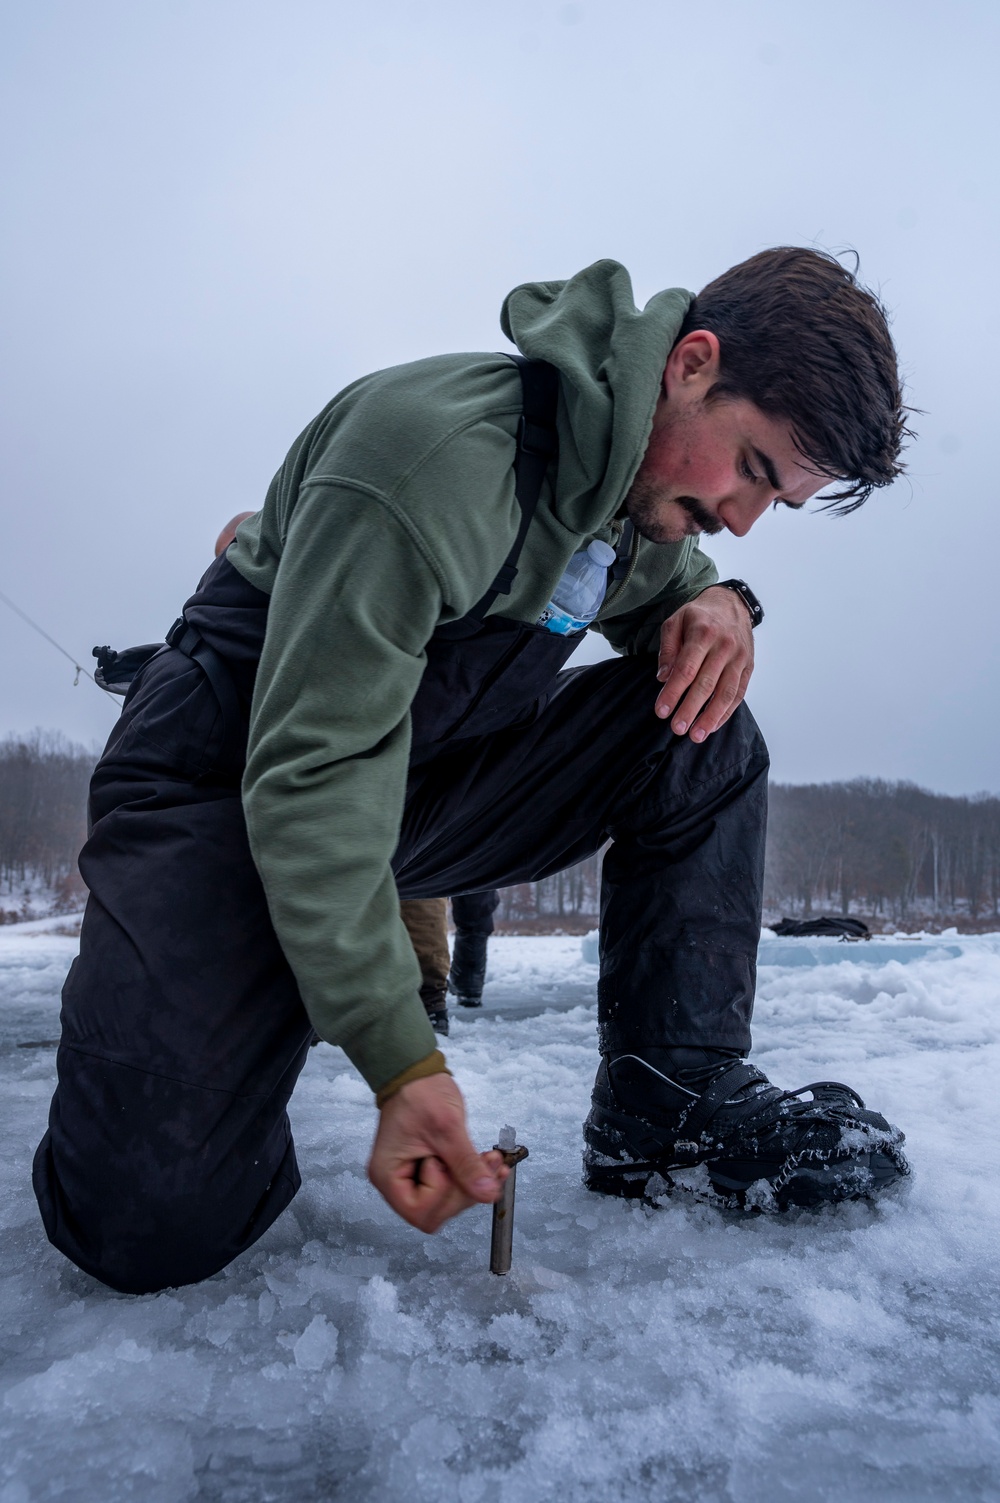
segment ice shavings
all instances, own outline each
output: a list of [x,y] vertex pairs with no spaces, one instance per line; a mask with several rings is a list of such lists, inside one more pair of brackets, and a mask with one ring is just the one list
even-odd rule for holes
[[[781,1087],[840,1076],[906,1131],[914,1175],[900,1196],[813,1213],[739,1218],[691,1199],[663,1198],[658,1210],[589,1195],[580,1184],[580,1129],[597,1060],[594,1005],[514,1019],[457,1016],[445,1051],[467,1098],[472,1135],[485,1148],[510,1119],[532,1154],[519,1173],[513,1271],[504,1281],[489,1276],[489,1209],[474,1210],[427,1239],[393,1218],[364,1178],[374,1116],[369,1093],[335,1049],[313,1049],[291,1106],[304,1190],[257,1247],[207,1284],[138,1299],[114,1295],[72,1268],[45,1243],[29,1191],[30,1156],[44,1123],[54,1070],[53,1051],[19,1050],[17,1041],[58,1032],[58,988],[75,947],[64,939],[0,937],[0,1066],[5,1153],[0,1163],[0,1327],[3,1343],[0,1461],[1,1503],[172,1503],[185,1499],[451,1503],[633,1503],[770,1503],[776,1499],[920,1503],[1000,1497],[997,1262],[1000,1196],[994,1171],[1000,1116],[1000,955],[995,944],[960,940],[961,956],[871,967],[847,955],[826,966],[763,971],[754,1054]],[[493,987],[506,995],[596,984],[574,938],[501,938],[492,951]]]

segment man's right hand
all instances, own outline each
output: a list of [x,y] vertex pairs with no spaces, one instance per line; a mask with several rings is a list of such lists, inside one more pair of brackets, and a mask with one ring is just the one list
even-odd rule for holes
[[496,1202],[509,1171],[498,1151],[479,1154],[467,1136],[463,1096],[452,1078],[443,1072],[404,1084],[383,1106],[368,1168],[369,1179],[395,1212],[410,1224],[427,1233],[435,1232],[445,1221],[474,1204]]

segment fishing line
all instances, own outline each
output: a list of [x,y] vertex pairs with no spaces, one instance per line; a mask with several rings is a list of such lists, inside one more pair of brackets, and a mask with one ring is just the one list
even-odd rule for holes
[[114,700],[115,696],[97,684],[93,674],[77,662],[75,658],[51,636],[36,622],[15,604],[4,592],[0,591],[0,600],[59,652],[73,664],[76,674],[74,681],[74,687],[78,685],[81,673],[88,679],[110,699]]

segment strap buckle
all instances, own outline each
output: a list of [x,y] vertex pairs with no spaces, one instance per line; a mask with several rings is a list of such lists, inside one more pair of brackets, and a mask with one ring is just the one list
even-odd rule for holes
[[519,450],[546,459],[555,455],[558,449],[558,438],[555,430],[531,421],[522,414],[518,422],[516,438]]
[[165,641],[168,646],[176,648],[188,628],[188,623],[184,617],[180,616],[174,622],[165,636]]
[[511,591],[513,584],[518,572],[517,567],[509,561],[502,566],[495,579],[491,588],[498,594],[508,595]]

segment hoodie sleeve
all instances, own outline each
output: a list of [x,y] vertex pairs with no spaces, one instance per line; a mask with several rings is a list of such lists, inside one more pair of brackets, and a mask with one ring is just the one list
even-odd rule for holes
[[419,996],[419,969],[402,920],[390,863],[403,811],[410,739],[409,708],[425,667],[424,645],[434,630],[443,599],[439,571],[424,539],[385,497],[362,486],[326,482],[303,486],[277,571],[255,695],[243,793],[251,848],[260,873],[277,935],[296,977],[308,1015],[321,1037],[342,1047],[374,1091],[434,1051],[437,1043]]
[[[676,565],[658,591],[650,581],[654,570],[662,576],[672,561],[668,546],[642,542],[631,577],[621,592],[621,610],[616,609],[615,600],[610,603],[607,617],[602,617],[595,627],[609,642],[615,650],[626,655],[657,653],[660,627],[665,620],[719,579],[714,562],[690,539],[678,553],[672,550]],[[643,602],[630,608],[629,599],[639,592]]]

